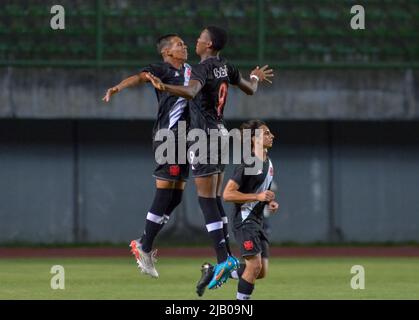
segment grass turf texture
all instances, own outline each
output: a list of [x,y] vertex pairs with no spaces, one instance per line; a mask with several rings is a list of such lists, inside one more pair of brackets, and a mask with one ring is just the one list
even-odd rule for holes
[[[170,299],[236,299],[237,280],[231,279],[221,288],[214,290],[207,290],[202,298],[198,298],[195,292],[195,285],[200,276],[200,265],[204,261],[213,259],[191,258],[160,258],[156,266],[161,276],[157,280],[139,273],[133,258],[38,258],[0,259],[0,299]],[[419,258],[354,258],[271,258],[268,277],[257,281],[252,299],[419,299]],[[65,290],[52,290],[49,283],[54,275],[50,272],[52,265],[62,265],[65,269]],[[365,269],[365,290],[353,290],[350,285],[353,276],[350,272],[352,265],[362,265]]]

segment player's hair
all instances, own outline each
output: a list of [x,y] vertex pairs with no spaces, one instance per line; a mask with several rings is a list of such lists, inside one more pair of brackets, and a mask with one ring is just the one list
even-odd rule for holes
[[179,37],[178,34],[173,33],[171,34],[167,34],[162,36],[157,39],[156,44],[158,54],[160,55],[163,49],[169,45],[170,45],[170,42],[173,37]]
[[225,46],[227,42],[227,33],[224,29],[214,26],[209,26],[204,29],[208,31],[212,42],[212,48],[217,51],[218,51],[222,50]]
[[[266,123],[261,120],[260,120],[254,119],[256,120],[249,120],[246,122],[242,123],[240,127],[241,134],[242,140],[243,138],[243,130],[246,129],[251,130],[251,139],[255,137],[256,131],[257,128],[258,130],[261,126],[265,125],[266,127]],[[253,149],[253,141],[251,140],[252,147]]]

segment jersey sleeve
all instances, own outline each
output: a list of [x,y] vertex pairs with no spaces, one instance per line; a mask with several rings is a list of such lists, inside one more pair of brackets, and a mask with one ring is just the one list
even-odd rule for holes
[[204,86],[207,80],[208,76],[208,69],[206,65],[204,64],[196,64],[198,65],[194,65],[192,68],[191,80],[197,80]]
[[140,73],[145,72],[151,73],[152,74],[157,77],[161,78],[164,74],[164,71],[161,65],[157,64],[151,64],[146,66],[141,69],[140,68]]
[[243,186],[245,183],[246,176],[244,171],[245,167],[243,164],[241,164],[236,167],[233,174],[230,179],[237,183],[239,186]]
[[233,85],[238,85],[240,81],[241,76],[239,71],[235,66],[231,64],[227,64],[228,74],[229,79],[229,83]]

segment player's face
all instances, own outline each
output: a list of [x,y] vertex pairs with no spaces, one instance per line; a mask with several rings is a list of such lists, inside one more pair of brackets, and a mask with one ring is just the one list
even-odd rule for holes
[[200,36],[197,40],[196,47],[196,54],[200,56],[201,55],[205,52],[208,46],[210,45],[211,39],[208,31],[206,29],[201,32]]
[[181,38],[177,37],[173,37],[171,41],[172,44],[169,50],[168,54],[174,58],[179,60],[186,61],[188,57],[187,47],[183,40]]
[[266,125],[262,125],[262,126],[258,128],[263,130],[263,147],[266,148],[271,148],[273,144],[274,136]]

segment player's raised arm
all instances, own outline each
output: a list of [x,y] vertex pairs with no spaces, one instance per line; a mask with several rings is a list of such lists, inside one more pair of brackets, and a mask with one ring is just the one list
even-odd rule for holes
[[193,99],[196,95],[202,88],[202,84],[197,80],[190,80],[188,85],[186,86],[171,85],[165,84],[161,81],[161,79],[151,74],[147,74],[147,78],[153,85],[157,90],[164,91],[168,92],[176,96],[182,97],[188,99]]
[[271,202],[275,197],[275,193],[269,190],[259,193],[243,193],[238,191],[240,187],[238,183],[230,179],[227,184],[225,188],[223,193],[223,197],[226,202],[243,203],[257,201],[262,201]]
[[149,73],[145,72],[142,72],[138,74],[125,79],[117,85],[113,87],[108,89],[105,95],[102,100],[108,103],[111,97],[111,96],[117,93],[126,88],[142,84],[149,81],[147,77],[145,76]]
[[273,69],[268,69],[268,65],[266,65],[261,68],[257,67],[251,72],[249,81],[241,77],[238,86],[242,91],[249,95],[253,95],[257,91],[259,82],[268,81],[266,82],[272,83],[271,79],[274,75],[273,73]]

